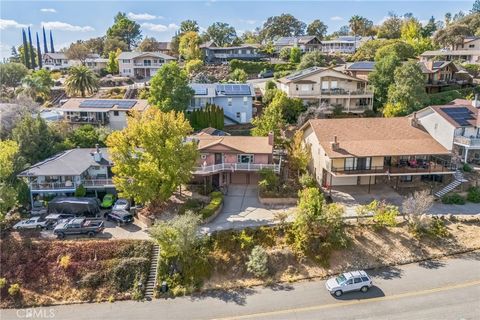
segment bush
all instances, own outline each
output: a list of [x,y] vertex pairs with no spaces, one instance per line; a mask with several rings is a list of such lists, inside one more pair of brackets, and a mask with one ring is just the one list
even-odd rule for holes
[[0,278],[0,289],[1,289],[5,288],[7,283],[6,278]]
[[317,185],[315,178],[311,175],[307,173],[300,175],[299,182],[300,184],[303,188],[316,187]]
[[274,72],[274,79],[276,80],[281,78],[287,76],[293,72],[293,70],[286,70],[284,71],[280,71]]
[[268,255],[264,248],[260,246],[255,246],[252,250],[247,263],[246,262],[247,270],[253,274],[258,277],[265,277],[268,273]]
[[462,170],[465,172],[472,172],[473,170],[473,169],[469,164],[465,163],[466,164],[463,164]]
[[427,230],[427,234],[434,237],[443,238],[449,236],[449,233],[444,221],[443,220],[436,217],[434,217],[431,222]]
[[149,89],[145,87],[146,88],[142,88],[139,93],[138,98],[141,99],[148,99],[150,95],[149,90]]
[[271,64],[267,62],[266,62],[245,61],[234,59],[230,61],[230,69],[232,73],[235,69],[240,69],[244,70],[247,74],[257,74],[261,72],[262,70],[271,68]]
[[142,277],[142,275],[148,274],[150,265],[150,261],[146,258],[142,257],[134,257],[130,258],[124,259],[117,265],[113,268],[112,273],[112,278],[113,284],[118,290],[123,291],[127,291],[135,285],[135,280]]
[[86,190],[84,186],[82,185],[84,184],[81,184],[76,188],[75,193],[75,197],[85,197],[86,193]]
[[13,297],[18,295],[20,292],[20,285],[17,283],[10,285],[9,289],[8,290],[8,294]]
[[464,205],[465,203],[466,202],[464,197],[457,193],[453,193],[453,194],[446,195],[442,197],[442,203],[447,204],[451,204]]
[[189,198],[180,208],[178,212],[179,214],[183,214],[188,211],[198,212],[203,206],[203,203],[199,200],[195,198]]
[[64,255],[59,259],[59,263],[60,267],[61,267],[66,270],[67,269],[70,267],[71,263],[71,256],[69,255]]
[[99,287],[103,281],[103,279],[102,275],[98,272],[89,272],[83,276],[79,282],[79,286],[83,288],[86,288],[95,289]]
[[188,61],[185,65],[185,69],[188,74],[192,74],[196,73],[201,69],[203,65],[203,61],[199,59],[195,59]]
[[273,70],[276,72],[288,71],[292,71],[296,70],[297,64],[293,63],[284,63],[280,64],[276,64],[273,66]]
[[234,237],[240,244],[241,249],[249,249],[254,245],[254,241],[253,236],[249,235],[245,230],[242,230],[242,232],[238,234],[237,233]]
[[205,219],[209,217],[215,213],[221,205],[223,201],[223,195],[221,192],[215,191],[217,192],[212,192],[210,195],[211,199],[209,204],[206,206],[199,212],[202,217],[202,219]]
[[446,91],[433,94],[429,94],[428,97],[427,101],[425,102],[425,106],[432,105],[443,105],[448,103],[456,99],[464,99],[468,96],[474,93],[474,89],[470,88],[466,88],[468,89],[452,90]]
[[265,84],[265,90],[267,90],[276,89],[277,87],[274,81],[272,80],[268,80]]
[[467,200],[474,203],[480,203],[480,188],[478,187],[470,187],[468,190]]

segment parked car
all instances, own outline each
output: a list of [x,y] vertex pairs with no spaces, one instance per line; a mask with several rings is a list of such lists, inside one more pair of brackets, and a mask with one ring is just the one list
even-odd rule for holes
[[45,217],[46,223],[46,228],[49,229],[53,229],[58,223],[63,221],[65,220],[69,220],[75,218],[75,216],[70,214],[50,214]]
[[327,280],[326,285],[327,290],[332,294],[338,297],[346,292],[355,291],[367,292],[372,285],[372,281],[365,271],[361,270],[359,271],[354,271],[343,273],[331,279]]
[[14,231],[15,230],[30,229],[42,229],[46,227],[46,223],[45,219],[39,216],[38,216],[20,221],[13,226]]
[[123,198],[119,198],[115,203],[114,207],[113,205],[113,210],[127,210],[127,212],[130,208],[130,204],[129,200]]
[[106,194],[104,197],[102,202],[100,206],[103,208],[111,208],[113,206],[115,199],[113,194]]
[[123,224],[132,223],[134,220],[133,214],[126,210],[120,209],[114,209],[111,211],[106,213],[105,216],[106,220],[116,222],[120,224]]
[[99,219],[94,219],[77,218],[66,221],[59,222],[55,227],[53,232],[57,237],[61,239],[68,235],[75,235],[86,234],[90,237],[92,237],[104,230],[104,222]]
[[38,216],[42,215],[46,213],[47,213],[47,208],[44,203],[43,201],[39,201],[37,200],[33,202],[33,205],[31,211],[31,215]]
[[272,70],[264,70],[258,74],[258,78],[270,78],[274,76],[274,71]]
[[56,197],[48,203],[48,213],[50,214],[54,213],[59,214],[70,214],[76,216],[92,217],[96,217],[100,212],[100,208],[99,204],[98,199],[94,198],[82,197]]

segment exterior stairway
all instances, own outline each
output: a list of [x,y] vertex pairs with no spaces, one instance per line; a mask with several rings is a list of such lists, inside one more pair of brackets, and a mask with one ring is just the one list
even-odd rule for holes
[[152,250],[152,254],[151,265],[145,289],[145,298],[149,299],[153,298],[156,282],[159,257],[160,247],[156,244],[155,244]]
[[138,91],[139,90],[135,87],[129,87],[124,95],[123,99],[135,99],[137,95]]
[[468,180],[464,179],[463,174],[460,170],[457,170],[454,174],[454,180],[443,188],[435,193],[434,195],[438,198],[440,198],[452,191],[463,183],[467,181]]

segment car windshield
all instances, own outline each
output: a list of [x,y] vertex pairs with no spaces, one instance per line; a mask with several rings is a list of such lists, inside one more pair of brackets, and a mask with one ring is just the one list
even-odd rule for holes
[[346,277],[342,274],[340,275],[339,276],[335,278],[336,282],[339,284],[344,283],[342,282],[346,281]]
[[117,200],[116,204],[119,205],[126,205],[127,203],[127,201],[125,200]]

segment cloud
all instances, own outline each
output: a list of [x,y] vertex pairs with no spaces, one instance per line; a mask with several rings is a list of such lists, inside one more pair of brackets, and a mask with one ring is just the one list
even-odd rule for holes
[[209,0],[206,2],[205,3],[206,6],[210,6],[215,2],[217,1],[215,0]]
[[330,20],[335,21],[343,21],[344,19],[343,17],[337,16],[332,16],[330,19]]
[[138,14],[130,12],[127,14],[128,18],[129,18],[133,20],[150,20],[159,19],[163,19],[163,17],[162,16],[158,16],[152,15],[148,13],[138,13]]
[[3,30],[9,28],[25,28],[29,26],[29,25],[18,23],[17,21],[13,20],[4,19],[0,19],[0,30]]
[[143,23],[141,26],[146,29],[157,32],[162,32],[179,29],[179,26],[173,23],[168,24],[168,25],[157,24],[149,23]]
[[57,21],[52,21],[48,22],[41,22],[41,25],[47,29],[57,30],[66,31],[85,32],[94,31],[94,28],[90,26],[80,26],[72,25],[68,23]]
[[43,8],[39,10],[42,12],[56,13],[57,12],[56,9],[50,8]]
[[240,22],[243,23],[247,24],[252,25],[256,24],[257,22],[256,20],[248,19],[239,19]]

